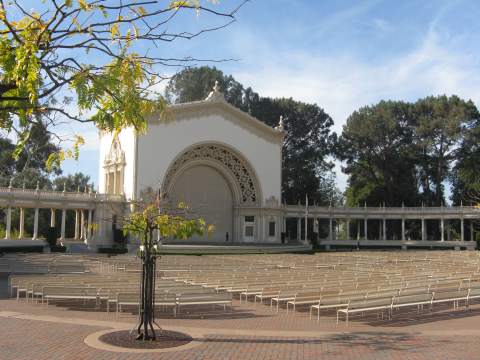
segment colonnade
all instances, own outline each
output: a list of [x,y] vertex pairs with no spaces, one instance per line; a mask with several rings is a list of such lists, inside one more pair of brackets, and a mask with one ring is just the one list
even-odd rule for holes
[[[308,243],[313,238],[311,233],[322,234],[316,238],[326,246],[333,245],[352,245],[359,241],[367,245],[396,246],[402,245],[429,246],[469,246],[475,241],[476,233],[474,222],[480,220],[480,209],[472,206],[440,207],[380,207],[376,208],[358,207],[326,207],[312,206],[307,208],[300,205],[284,205],[284,227],[287,238]],[[454,221],[457,234],[453,240],[453,228],[447,223]],[[285,224],[288,218],[289,224],[288,230]]]
[[[369,218],[359,219],[338,219],[345,221],[345,226],[346,238],[341,240],[360,240],[361,238],[364,240],[387,240],[387,220],[398,220],[396,219],[391,219],[383,218],[379,219],[375,218],[367,219]],[[427,233],[426,220],[438,220],[440,225],[439,226],[440,238],[434,240],[445,241],[445,234],[447,234],[447,240],[450,240],[450,232],[445,227],[445,222],[451,220],[460,220],[460,241],[466,241],[465,234],[465,218],[455,219],[449,219],[445,218],[435,219],[430,218],[428,219],[423,218],[418,220],[421,221],[421,239],[417,240],[427,241]],[[376,220],[380,221],[378,234],[382,235],[377,239],[369,239],[368,234],[368,220]],[[328,240],[337,240],[337,232],[335,229],[334,223],[337,219],[330,217],[329,220],[329,225]],[[408,238],[407,233],[406,218],[398,219],[401,223],[401,234],[400,239],[395,240],[414,240]],[[350,225],[352,220],[357,222],[356,227],[357,232],[356,237],[352,239],[350,235]],[[468,240],[473,241],[475,232],[472,219],[469,219],[469,231],[470,237]],[[360,223],[363,222],[363,239],[361,236],[361,228]],[[318,226],[318,219],[314,217],[314,226]],[[297,236],[298,240],[301,237]]]
[[[87,242],[92,237],[92,229],[93,209],[72,209],[75,211],[74,240]],[[50,227],[55,228],[56,226],[56,211],[60,209],[61,213],[60,236],[59,241],[66,241],[66,223],[67,209],[62,209],[50,208]],[[12,239],[12,207],[6,207],[5,228],[5,240],[9,240]],[[25,238],[25,207],[19,207],[19,229],[18,238],[21,239]],[[36,207],[34,210],[34,218],[32,240],[39,240],[39,216],[40,208]]]

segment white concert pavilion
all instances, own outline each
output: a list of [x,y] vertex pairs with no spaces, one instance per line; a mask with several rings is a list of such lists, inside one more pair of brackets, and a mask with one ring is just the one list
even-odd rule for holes
[[[229,104],[215,86],[207,98],[202,101],[173,105],[167,109],[166,120],[154,115],[148,121],[148,132],[138,136],[133,129],[125,129],[114,139],[111,134],[100,133],[99,193],[76,193],[8,188],[0,188],[0,205],[6,212],[6,241],[24,241],[24,210],[28,208],[35,211],[32,241],[38,241],[40,237],[38,233],[39,209],[51,209],[51,225],[58,228],[61,240],[68,243],[85,243],[92,249],[112,247],[115,217],[126,214],[130,208],[129,203],[140,199],[147,190],[160,191],[167,201],[185,201],[196,214],[215,226],[214,234],[188,240],[189,244],[217,244],[227,245],[252,244],[269,246],[273,244],[294,243],[306,245],[322,224],[328,231],[318,237],[319,243],[327,248],[346,246],[369,246],[474,248],[474,221],[480,218],[480,212],[476,207],[400,208],[347,208],[289,205],[281,204],[281,180],[283,125],[281,120],[276,128],[272,128]],[[65,220],[67,211],[75,211],[76,217],[74,239],[66,239]],[[11,239],[12,208],[20,208],[19,239]],[[413,221],[421,223],[421,236],[414,240],[407,226]],[[434,239],[429,236],[428,225],[432,226],[432,220],[441,235]],[[396,235],[389,231],[395,221],[401,230]],[[55,211],[62,212],[61,224],[55,224]],[[453,231],[448,224],[454,222],[461,231]],[[134,239],[130,239],[130,247],[138,246]],[[349,234],[353,227],[356,233]]]

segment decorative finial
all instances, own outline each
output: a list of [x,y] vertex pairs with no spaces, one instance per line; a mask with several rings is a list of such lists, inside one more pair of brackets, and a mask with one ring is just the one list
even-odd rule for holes
[[63,192],[66,192],[66,182],[64,182],[63,185]]
[[212,90],[209,94],[205,100],[208,101],[225,101],[224,95],[223,94],[220,90],[220,86],[218,80],[216,80]]
[[36,190],[39,190],[40,189],[39,185],[39,181],[37,181],[36,186]]
[[279,123],[278,124],[275,128],[275,130],[280,131],[280,132],[284,131],[284,127],[283,116],[281,115],[279,119]]
[[23,181],[23,186],[22,187],[24,191],[26,187],[25,181]]
[[80,186],[77,186],[77,192],[80,193]]
[[13,178],[10,178],[9,184],[9,188],[12,188],[13,186]]

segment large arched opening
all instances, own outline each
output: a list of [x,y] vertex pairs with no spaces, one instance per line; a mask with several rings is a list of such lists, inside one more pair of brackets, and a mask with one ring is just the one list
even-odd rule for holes
[[216,168],[206,165],[199,164],[187,168],[177,177],[170,193],[169,198],[176,202],[183,202],[189,205],[191,210],[203,218],[209,224],[214,225],[215,231],[210,234],[206,234],[202,240],[217,242],[231,240],[233,233],[233,219],[234,199],[230,185],[223,175]]
[[162,185],[162,193],[172,202],[185,202],[196,215],[205,219],[208,224],[213,224],[215,228],[214,232],[196,240],[220,242],[227,242],[241,241],[239,235],[239,229],[242,225],[238,222],[237,212],[241,207],[258,208],[261,197],[260,187],[253,169],[245,158],[235,150],[224,144],[212,143],[203,143],[194,145],[181,152],[172,163],[167,172]]

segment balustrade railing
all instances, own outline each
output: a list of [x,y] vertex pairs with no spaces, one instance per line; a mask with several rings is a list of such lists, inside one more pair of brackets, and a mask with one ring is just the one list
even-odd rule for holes
[[29,189],[6,187],[0,187],[0,197],[6,198],[4,197],[38,200],[70,200],[90,202],[91,201],[113,201],[115,202],[124,201],[124,195],[105,194],[78,192],[73,192],[49,190]]
[[[456,212],[460,213],[465,212],[480,212],[480,208],[476,206],[453,206],[431,207],[364,207],[343,207],[313,206],[309,206],[307,211],[311,214],[316,212],[321,213],[343,214],[346,213],[366,213],[364,214],[373,213],[440,213],[445,212],[447,213]],[[299,212],[307,210],[304,205],[286,205],[285,207],[286,211]]]

